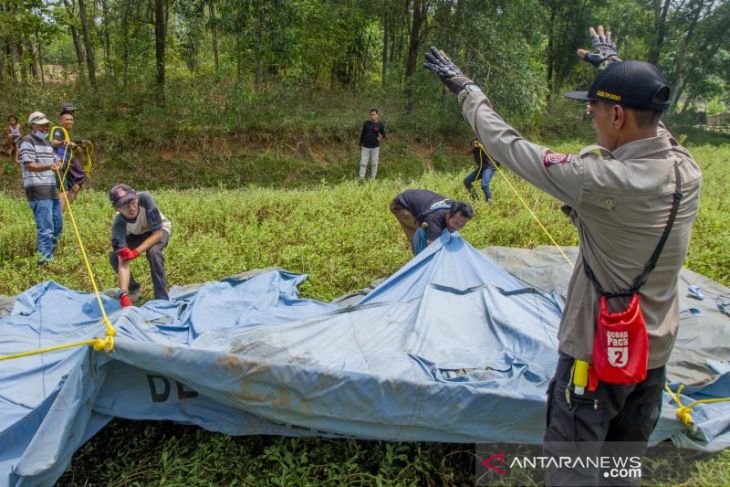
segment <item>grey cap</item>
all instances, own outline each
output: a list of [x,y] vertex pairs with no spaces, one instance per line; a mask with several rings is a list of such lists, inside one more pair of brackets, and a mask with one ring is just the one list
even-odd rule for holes
[[48,119],[44,113],[37,111],[32,113],[29,117],[28,122],[29,125],[48,125],[51,123]]
[[111,202],[113,206],[118,208],[123,206],[128,202],[136,198],[137,195],[133,188],[126,184],[122,183],[114,184],[109,193],[109,197]]

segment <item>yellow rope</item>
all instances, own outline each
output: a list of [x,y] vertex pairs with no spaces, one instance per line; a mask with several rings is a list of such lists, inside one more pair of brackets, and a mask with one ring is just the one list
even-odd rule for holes
[[479,142],[480,152],[480,165],[481,167],[482,154],[485,154],[495,169],[507,183],[515,194],[535,220],[543,231],[557,248],[569,265],[573,266],[574,264],[553,237],[537,216],[522,197],[512,183],[506,176],[491,156]]
[[84,172],[86,173],[87,177],[91,177],[92,166],[93,164],[94,146],[91,140],[83,140],[82,146],[86,155],[86,159],[87,159],[86,163],[83,168]]
[[36,355],[44,353],[48,353],[60,350],[73,348],[86,345],[91,346],[97,351],[105,350],[110,351],[113,346],[113,338],[109,336],[103,338],[96,338],[65,344],[29,351],[6,355],[0,356],[0,361],[14,359]]
[[[69,203],[65,187],[61,185],[62,195],[66,202],[71,220],[73,229],[80,247],[84,263],[93,287],[98,305],[100,309],[106,329],[106,334],[105,338],[97,338],[61,345],[55,346],[19,353],[0,356],[0,361],[46,353],[59,350],[88,345],[93,346],[94,350],[111,352],[114,347],[114,337],[116,334],[116,330],[111,323],[107,315],[97,286],[96,281],[77,226],[73,212]],[[56,169],[56,177],[61,178],[60,171]]]
[[[96,283],[95,277],[88,259],[74,215],[69,203],[67,193],[62,185],[62,194],[68,208],[72,224],[81,252],[87,271],[93,287],[98,304],[100,308],[107,331],[107,336],[114,336],[116,332],[107,315]],[[58,169],[56,173],[60,176]]]
[[676,413],[677,418],[686,426],[690,426],[694,423],[691,414],[691,409],[698,404],[706,404],[730,401],[730,397],[707,399],[697,400],[685,405],[682,404],[680,396],[685,386],[680,384],[676,392],[676,393],[672,391],[668,384],[665,384],[665,390],[676,403],[678,406]]
[[[53,126],[51,129],[51,137],[53,137],[57,128],[63,132],[63,140],[67,143],[64,147],[64,151],[63,156],[61,160],[65,166],[63,176],[59,182],[60,185],[63,186],[66,177],[71,166],[71,161],[74,155],[72,148],[70,154],[69,152],[68,145],[70,141],[70,136],[68,132],[64,127],[60,126]],[[69,156],[67,161],[66,159],[67,153]]]
[[[65,166],[62,178],[59,185],[63,185],[71,166],[75,154],[72,148],[69,153],[70,134],[63,126],[55,126],[51,128],[52,137],[55,132],[56,128],[62,131],[64,138],[63,140],[67,143],[64,148],[64,153],[62,159],[61,159]],[[90,176],[93,164],[94,146],[90,140],[84,140],[82,144],[83,151],[86,155],[86,162],[83,169],[87,176]]]

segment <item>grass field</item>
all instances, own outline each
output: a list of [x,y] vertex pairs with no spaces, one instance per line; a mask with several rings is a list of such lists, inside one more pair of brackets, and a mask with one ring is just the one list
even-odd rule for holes
[[[274,175],[268,180],[293,178],[282,184],[248,185],[250,178],[231,179],[242,170],[238,156],[212,164],[200,164],[200,172],[177,185],[175,175],[188,172],[175,158],[157,154],[143,176],[133,171],[135,166],[99,165],[100,173],[72,207],[101,287],[115,287],[115,278],[108,263],[109,225],[113,214],[104,190],[113,178],[127,177],[141,185],[151,177],[147,173],[172,175],[152,189],[160,207],[173,223],[173,235],[166,252],[169,283],[181,285],[220,278],[254,268],[276,266],[311,276],[302,289],[303,296],[324,300],[367,286],[372,280],[389,275],[410,259],[408,246],[387,205],[396,193],[408,187],[426,187],[454,197],[468,198],[460,182],[471,162],[454,147],[428,147],[427,156],[419,155],[414,144],[402,144],[384,165],[381,180],[361,186],[355,182],[355,162],[338,148],[301,156],[308,166],[321,168],[310,173],[296,165],[281,168],[272,148],[250,154],[251,179],[262,172]],[[79,451],[60,484],[71,485],[461,485],[474,483],[474,445],[456,445],[255,437],[231,437],[168,423],[147,423],[116,420]],[[41,271],[35,264],[35,230],[29,209],[14,184],[12,174],[4,174],[7,189],[0,196],[0,294],[14,295],[47,278],[75,289],[91,289],[67,218],[64,236],[54,262]],[[730,211],[730,145],[707,144],[690,147],[705,173],[702,202],[686,266],[730,286],[730,231],[727,224]],[[476,203],[476,219],[463,230],[463,236],[477,248],[495,245],[522,247],[551,244],[499,174],[494,179],[495,204]],[[684,452],[677,452],[677,462],[652,462],[650,484],[685,485],[729,485],[730,453],[726,452],[698,459]],[[576,245],[577,235],[559,210],[559,203],[510,175],[506,175],[561,245]],[[144,261],[135,266],[146,299],[151,297],[151,285]],[[506,485],[535,483],[541,480],[520,472],[500,480]],[[556,148],[574,152],[581,143],[559,144]]]

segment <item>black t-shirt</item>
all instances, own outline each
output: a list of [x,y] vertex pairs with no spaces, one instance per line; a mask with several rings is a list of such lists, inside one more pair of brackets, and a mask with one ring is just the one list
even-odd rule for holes
[[495,168],[487,154],[483,152],[481,148],[477,147],[472,150],[473,157],[478,169],[480,166],[482,169],[490,167],[494,169]]
[[451,202],[449,198],[429,190],[421,189],[412,189],[397,195],[394,201],[410,211],[419,221],[419,223],[424,222],[428,224],[426,231],[426,237],[428,241],[434,241],[440,236],[446,226],[445,220],[448,209],[441,209],[428,213],[433,204],[445,200]]
[[378,137],[380,134],[384,138],[386,134],[385,128],[382,122],[374,122],[367,120],[363,126],[360,141],[361,145],[366,148],[375,148],[379,147]]

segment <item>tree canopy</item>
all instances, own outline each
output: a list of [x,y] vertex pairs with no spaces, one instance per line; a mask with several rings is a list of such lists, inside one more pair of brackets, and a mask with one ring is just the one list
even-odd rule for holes
[[730,3],[723,0],[317,0],[6,0],[0,4],[0,85],[7,89],[64,80],[83,84],[91,90],[123,90],[127,93],[146,93],[163,105],[170,80],[194,80],[204,78],[225,81],[255,92],[283,86],[298,86],[323,90],[359,90],[376,88],[402,93],[415,103],[419,96],[439,97],[421,66],[423,52],[433,44],[445,50],[507,112],[528,116],[541,108],[550,95],[568,88],[586,87],[593,71],[575,57],[575,49],[588,46],[587,27],[602,22],[613,32],[624,59],[645,59],[660,65],[671,82],[675,111],[683,112],[711,102],[716,110],[727,102],[730,73],[730,41],[725,31],[730,21]]

